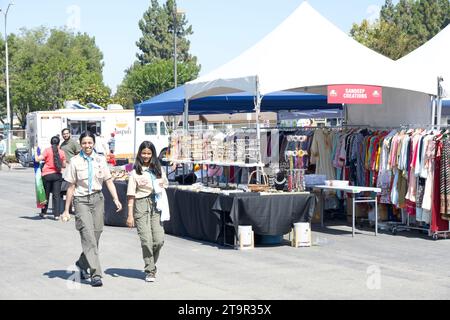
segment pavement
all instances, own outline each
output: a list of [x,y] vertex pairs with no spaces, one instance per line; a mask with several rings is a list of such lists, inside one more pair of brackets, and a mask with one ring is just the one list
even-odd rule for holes
[[73,265],[81,252],[80,237],[74,226],[74,219],[66,223],[49,218],[43,219],[39,218],[35,202],[34,175],[32,168],[7,170],[0,171],[0,279],[1,286],[0,299],[40,299],[59,300],[90,299],[213,300],[274,300],[341,299],[347,300],[364,299],[384,300],[389,299],[450,299],[450,240],[434,240],[417,232],[403,233],[394,236],[389,233],[380,233],[376,238],[371,230],[358,231],[354,239],[351,235],[351,227],[340,224],[324,228],[313,227],[312,240],[313,246],[306,248],[295,248],[290,246],[288,240],[277,246],[258,246],[249,250],[238,250],[222,247],[215,244],[167,235],[160,257],[156,282],[147,284],[143,279],[143,264],[139,239],[135,229],[105,226],[100,242],[100,258],[104,273],[104,287],[92,288],[87,281],[78,281]]

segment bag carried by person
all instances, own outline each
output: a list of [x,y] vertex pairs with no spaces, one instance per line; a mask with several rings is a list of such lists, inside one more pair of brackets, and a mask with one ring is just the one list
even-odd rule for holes
[[[41,208],[40,209],[44,208],[47,202],[45,190],[42,177],[41,167],[40,163],[35,161],[34,156],[33,158],[34,164],[35,178],[35,182],[36,202],[37,208]],[[40,148],[37,148],[37,150],[35,154],[40,155]]]

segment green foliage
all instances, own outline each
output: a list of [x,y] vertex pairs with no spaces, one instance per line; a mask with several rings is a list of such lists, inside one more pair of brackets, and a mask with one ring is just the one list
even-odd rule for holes
[[197,58],[189,54],[190,42],[187,37],[193,34],[192,26],[187,26],[187,20],[185,14],[181,13],[175,14],[176,4],[174,0],[167,0],[163,6],[160,6],[157,0],[152,0],[149,9],[144,13],[143,17],[139,22],[139,27],[143,35],[136,44],[141,52],[136,55],[141,64],[153,63],[156,60],[166,60],[173,59],[174,53],[174,31],[176,25],[176,31],[177,61],[197,63]]
[[395,60],[400,58],[412,51],[426,42],[449,24],[450,20],[450,0],[400,0],[395,6],[391,0],[386,0],[381,10],[379,19],[371,24],[367,20],[363,20],[360,24],[353,24],[350,34],[359,42],[380,53]]
[[[102,77],[103,61],[103,55],[95,43],[94,39],[85,34],[75,34],[65,29],[56,29],[48,30],[43,27],[30,30],[22,29],[19,36],[11,34],[8,38],[10,81],[10,88],[11,106],[24,126],[27,113],[40,110],[53,110],[62,108],[65,100],[78,100],[82,103],[93,102],[100,104],[109,102],[110,89],[104,85]],[[5,95],[0,95],[0,111],[6,110]],[[1,46],[3,56],[4,54],[4,45]],[[2,75],[4,77],[4,68],[1,69]],[[2,94],[5,86],[2,82]]]
[[[136,104],[148,99],[156,95],[166,91],[174,87],[173,66],[173,62],[170,60],[157,60],[152,63],[144,65],[136,64],[129,70],[123,82],[119,88],[116,95],[116,99],[121,99],[122,104],[127,107],[132,108]],[[178,79],[182,83],[191,80],[198,72],[198,68],[194,63],[190,62],[191,63],[178,63],[177,68]]]
[[192,27],[187,25],[187,21],[185,15],[176,11],[176,4],[174,0],[166,0],[165,4],[160,6],[157,0],[152,0],[150,6],[138,23],[143,35],[136,44],[140,51],[137,55],[138,60],[127,70],[123,81],[112,100],[128,108],[133,108],[135,104],[143,101],[174,87],[174,30],[176,30],[177,56],[177,85],[195,79],[200,71],[200,67],[197,63],[197,58],[189,53],[190,42],[187,37],[193,34]]

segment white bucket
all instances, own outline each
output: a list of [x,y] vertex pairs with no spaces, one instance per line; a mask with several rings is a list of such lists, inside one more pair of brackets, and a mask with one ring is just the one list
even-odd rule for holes
[[301,222],[297,223],[294,223],[294,232],[295,246],[302,247],[310,247],[311,245],[311,230],[310,223],[306,222]]
[[252,246],[252,226],[243,226],[239,225],[238,228],[238,237],[240,240],[240,245],[243,246]]

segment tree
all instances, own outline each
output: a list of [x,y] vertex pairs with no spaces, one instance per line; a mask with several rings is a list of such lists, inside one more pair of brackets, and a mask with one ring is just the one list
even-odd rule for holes
[[[121,85],[119,87],[115,99],[122,101],[127,108],[131,108],[136,104],[148,99],[156,95],[166,91],[174,87],[173,68],[173,62],[170,60],[161,60],[156,60],[152,63],[144,65],[136,64],[129,70]],[[192,62],[186,63],[178,63],[177,67],[179,80],[183,83],[190,80],[192,78],[192,74],[196,72],[197,66]]]
[[197,58],[189,53],[190,43],[186,37],[193,34],[192,27],[187,25],[185,14],[175,14],[176,4],[174,0],[167,0],[164,5],[160,6],[157,0],[152,0],[149,9],[144,13],[143,18],[138,23],[143,35],[136,44],[140,51],[137,55],[138,60],[127,70],[124,78],[115,95],[112,99],[128,108],[133,108],[134,104],[141,102],[174,87],[174,65],[173,61],[174,51],[173,43],[175,26],[176,26],[177,52],[177,83],[184,83],[196,78],[201,68],[197,63]]
[[[62,108],[65,100],[78,100],[82,103],[93,102],[101,104],[109,102],[110,89],[104,85],[102,75],[103,61],[103,55],[95,44],[95,40],[86,34],[75,34],[64,29],[53,29],[49,31],[45,27],[31,30],[22,29],[19,37],[13,34],[9,35],[8,41],[10,56],[10,87],[11,105],[14,112],[24,126],[27,112],[42,110],[51,110]],[[0,93],[0,106],[6,105],[5,99]],[[0,108],[1,113],[5,108]]]
[[449,24],[450,20],[450,0],[401,0],[394,6],[391,0],[386,0],[380,12],[380,18],[371,24],[364,20],[359,24],[353,24],[350,34],[358,41],[372,49],[395,60],[400,58],[412,51],[426,42]]
[[414,50],[416,41],[412,37],[405,34],[397,25],[382,21],[372,24],[364,19],[360,25],[354,24],[350,33],[355,40],[379,53],[391,58],[391,59],[396,60],[402,57],[405,53]]
[[151,63],[158,59],[168,60],[173,59],[174,53],[174,32],[176,24],[177,46],[177,57],[178,61],[187,62],[197,62],[197,58],[189,53],[190,43],[187,37],[193,34],[192,26],[187,26],[187,22],[185,14],[175,13],[176,2],[173,0],[167,0],[165,4],[161,7],[157,0],[152,0],[149,9],[144,13],[143,17],[139,22],[139,27],[143,35],[136,44],[141,52],[136,55],[141,64]]

